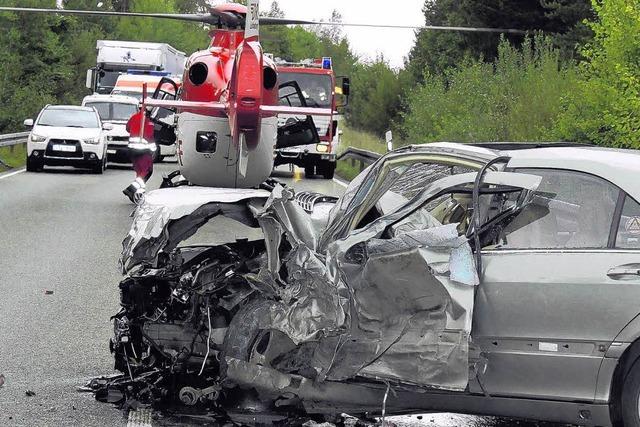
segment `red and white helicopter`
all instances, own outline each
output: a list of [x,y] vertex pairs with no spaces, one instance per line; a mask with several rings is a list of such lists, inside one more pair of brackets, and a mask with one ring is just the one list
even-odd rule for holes
[[[187,61],[180,91],[174,99],[158,97],[144,97],[138,119],[131,128],[132,136],[150,139],[157,137],[158,124],[175,137],[181,174],[191,183],[198,186],[236,188],[256,188],[270,176],[274,162],[274,149],[278,135],[277,115],[282,114],[304,116],[331,116],[334,112],[330,109],[295,107],[280,104],[279,87],[290,82],[279,82],[277,65],[263,52],[259,37],[259,25],[314,25],[375,26],[368,24],[352,24],[259,17],[259,0],[247,0],[247,6],[234,3],[221,4],[211,8],[209,14],[165,14],[0,7],[0,11],[34,12],[82,15],[130,16],[181,20],[209,24],[213,29],[210,34],[212,38],[208,49],[193,53]],[[484,28],[422,26],[422,27],[383,25],[385,27],[524,34],[519,30]],[[154,111],[172,109],[173,124],[154,119]],[[294,123],[291,132],[303,133],[309,129]]]

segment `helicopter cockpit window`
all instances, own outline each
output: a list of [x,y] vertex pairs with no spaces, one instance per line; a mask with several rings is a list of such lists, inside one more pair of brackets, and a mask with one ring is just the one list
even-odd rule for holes
[[315,74],[288,72],[280,72],[280,82],[296,81],[299,86],[305,99],[307,106],[313,108],[331,108],[332,104],[332,80],[330,76],[325,74]]

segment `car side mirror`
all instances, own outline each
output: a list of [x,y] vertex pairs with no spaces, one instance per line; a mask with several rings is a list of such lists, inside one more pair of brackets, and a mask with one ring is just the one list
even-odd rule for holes
[[90,89],[93,91],[95,87],[96,74],[96,70],[97,69],[93,68],[92,69],[88,69],[86,75],[86,79],[85,84],[86,88]]
[[343,77],[342,80],[342,94],[347,97],[350,96],[350,78],[346,77]]
[[391,130],[390,130],[386,132],[385,137],[386,142],[387,146],[387,151],[392,151],[393,149],[393,134]]
[[24,119],[23,125],[28,128],[34,127],[33,126],[34,124],[34,120],[32,119],[26,119],[25,121]]
[[112,123],[103,123],[102,125],[102,129],[106,131],[110,131],[114,129],[114,127]]

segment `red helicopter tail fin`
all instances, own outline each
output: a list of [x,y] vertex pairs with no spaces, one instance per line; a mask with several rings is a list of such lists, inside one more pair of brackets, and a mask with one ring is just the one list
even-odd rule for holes
[[260,108],[263,100],[263,53],[259,38],[259,0],[248,0],[246,18],[244,40],[237,50],[233,75],[230,84],[230,102],[229,115],[232,138],[236,145],[240,147],[240,134],[243,134],[244,142],[249,149],[254,149],[259,142],[261,122]]

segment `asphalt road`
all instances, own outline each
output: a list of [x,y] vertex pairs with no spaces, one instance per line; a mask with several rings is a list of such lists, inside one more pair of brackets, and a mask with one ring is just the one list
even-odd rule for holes
[[[116,266],[122,239],[129,229],[133,207],[120,192],[131,180],[134,173],[126,168],[108,170],[101,176],[70,169],[49,170],[43,173],[0,174],[0,375],[4,375],[4,385],[0,387],[0,426],[50,426],[71,425],[94,426],[125,426],[127,422],[122,413],[109,405],[96,402],[91,395],[77,392],[75,388],[95,376],[113,374],[112,361],[107,345],[112,332],[110,318],[118,309],[117,285],[121,277]],[[394,422],[403,426],[505,426],[516,425],[515,421],[446,414],[398,418]],[[345,187],[333,181],[317,179],[308,180],[286,172],[277,172],[276,177],[298,189],[311,190],[339,196]],[[158,167],[149,187],[158,188],[162,172],[175,170],[175,164],[163,164]],[[35,392],[35,396],[26,396],[27,391]],[[537,425],[530,423],[516,423],[523,426]]]

